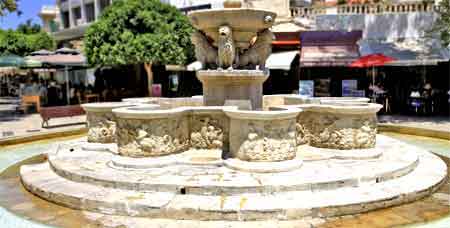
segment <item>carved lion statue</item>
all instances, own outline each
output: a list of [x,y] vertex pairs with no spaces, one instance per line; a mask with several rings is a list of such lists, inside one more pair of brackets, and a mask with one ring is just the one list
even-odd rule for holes
[[236,48],[234,42],[232,33],[232,29],[228,26],[224,25],[226,26],[223,26],[219,27],[218,48],[218,62],[219,68],[226,69],[231,69],[233,68],[233,64],[237,55],[236,54]]
[[265,69],[265,64],[266,60],[272,52],[272,46],[273,34],[268,28],[258,33],[256,41],[253,45],[240,56],[239,61],[239,66],[244,67],[250,66],[253,67],[259,66],[259,69]]
[[191,42],[194,44],[195,48],[195,56],[198,61],[202,63],[204,69],[209,67],[214,68],[218,65],[217,59],[218,53],[216,49],[210,43],[205,35],[198,31],[194,31],[194,32],[191,36]]

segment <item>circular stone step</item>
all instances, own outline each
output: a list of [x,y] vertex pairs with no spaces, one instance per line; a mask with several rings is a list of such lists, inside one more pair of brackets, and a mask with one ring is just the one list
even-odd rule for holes
[[106,187],[90,183],[76,182],[63,178],[52,171],[48,163],[22,166],[20,170],[21,180],[27,190],[45,199],[61,205],[77,209],[98,212],[106,214],[161,218],[204,220],[268,220],[272,219],[281,220],[300,219],[306,217],[328,217],[359,213],[409,202],[431,194],[444,182],[447,172],[447,168],[444,162],[431,153],[416,149],[410,152],[419,157],[419,162],[416,168],[406,175],[386,181],[365,183],[356,187],[341,187],[318,191],[313,189],[298,191],[276,191],[272,194],[260,193],[243,193],[232,195],[206,195],[192,194],[186,191],[170,192],[160,190],[156,191],[128,190],[120,189],[116,186]]
[[300,168],[302,164],[302,160],[297,158],[290,160],[275,162],[252,162],[244,161],[237,159],[229,158],[224,161],[224,165],[231,169],[248,172],[261,173],[267,173],[286,172],[295,170]]
[[307,145],[303,145],[298,147],[299,153],[304,154],[313,154],[317,155],[315,159],[313,158],[308,160],[337,159],[348,159],[355,160],[374,159],[379,158],[382,154],[384,150],[389,149],[380,145],[374,148],[368,149],[359,149],[339,150],[324,148],[320,148]]
[[121,168],[128,169],[142,169],[161,168],[166,166],[175,165],[222,165],[223,163],[221,156],[222,151],[218,150],[203,150],[190,150],[183,153],[166,155],[167,156],[152,157],[136,158],[121,156],[114,156],[111,158],[110,167],[119,169]]
[[109,152],[117,154],[117,144],[115,143],[90,143],[89,142],[82,144],[81,147],[82,150],[91,151]]
[[[72,181],[127,190],[163,191],[176,193],[182,190],[188,194],[211,195],[233,195],[245,193],[267,193],[309,190],[326,190],[344,187],[356,187],[367,184],[378,183],[403,176],[414,170],[418,163],[417,148],[386,137],[380,137],[377,147],[384,149],[383,155],[375,159],[361,160],[331,159],[299,162],[300,168],[290,171],[275,173],[260,173],[231,169],[217,161],[208,161],[202,165],[179,161],[188,161],[193,158],[218,158],[219,152],[199,151],[191,151],[177,155],[174,164],[157,167],[146,158],[149,166],[154,166],[149,169],[145,162],[135,163],[133,168],[125,168],[124,164],[119,168],[111,165],[113,160],[116,164],[119,156],[109,153],[94,151],[86,151],[75,148],[61,150],[55,155],[49,155],[49,163],[54,172],[62,177]],[[128,167],[135,162],[144,160],[132,159],[127,161]],[[140,167],[145,165],[145,169],[136,168]]]

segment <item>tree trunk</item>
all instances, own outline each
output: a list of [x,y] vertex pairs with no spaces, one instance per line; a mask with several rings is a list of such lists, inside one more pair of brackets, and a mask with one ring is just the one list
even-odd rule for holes
[[150,97],[154,94],[152,94],[153,76],[152,67],[152,63],[144,63],[144,67],[146,71],[147,75],[148,87],[148,94]]

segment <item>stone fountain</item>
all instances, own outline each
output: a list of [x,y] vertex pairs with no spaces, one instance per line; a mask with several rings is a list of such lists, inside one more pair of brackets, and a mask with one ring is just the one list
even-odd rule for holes
[[192,41],[195,46],[196,57],[202,64],[205,69],[197,72],[197,76],[203,85],[203,93],[205,105],[210,106],[221,106],[225,104],[227,100],[246,100],[250,101],[251,109],[257,110],[262,108],[262,84],[268,78],[269,74],[265,69],[265,61],[271,53],[271,46],[273,35],[269,29],[273,24],[277,14],[272,12],[261,10],[238,8],[228,8],[221,10],[206,10],[193,12],[188,15],[196,31],[192,34]]
[[[196,48],[196,55],[204,69],[196,72],[203,85],[204,97],[180,98],[157,98],[127,99],[123,102],[85,104],[89,129],[87,138],[75,142],[65,143],[49,152],[46,163],[22,166],[20,171],[21,181],[27,190],[46,200],[71,208],[113,215],[177,219],[210,220],[285,220],[309,217],[329,217],[359,213],[409,202],[429,195],[442,184],[446,176],[446,165],[435,155],[384,136],[377,135],[377,112],[382,106],[370,103],[364,98],[304,98],[294,95],[277,95],[263,96],[261,87],[268,74],[264,67],[265,60],[270,53],[271,27],[276,15],[268,11],[253,9],[222,9],[192,12],[189,17],[197,31],[191,36]],[[236,99],[248,105],[231,106]]]

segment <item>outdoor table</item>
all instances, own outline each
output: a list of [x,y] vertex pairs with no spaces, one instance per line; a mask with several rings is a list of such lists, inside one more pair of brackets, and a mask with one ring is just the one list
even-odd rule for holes
[[93,102],[98,102],[99,100],[99,95],[97,94],[88,94],[86,95],[85,96],[85,103],[90,103],[91,100],[95,101]]
[[420,109],[423,113],[425,105],[425,98],[421,96],[419,97],[409,97],[408,105],[409,105],[414,109],[416,114],[418,114]]

